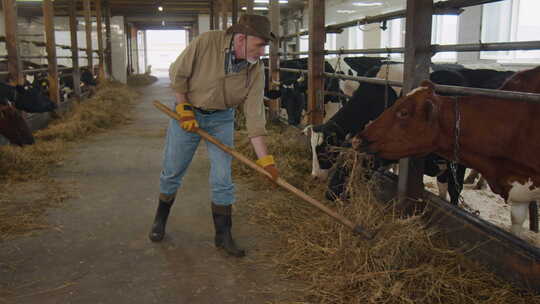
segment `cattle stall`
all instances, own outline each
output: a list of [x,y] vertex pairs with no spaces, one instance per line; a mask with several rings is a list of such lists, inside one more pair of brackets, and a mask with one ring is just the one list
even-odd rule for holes
[[[179,3],[166,3],[167,10],[155,16],[147,9],[155,6],[152,2],[136,0],[131,1],[115,0],[107,1],[97,0],[25,1],[5,0],[1,2],[2,16],[0,31],[0,47],[5,46],[4,50],[0,50],[0,57],[4,60],[0,64],[0,77],[4,81],[11,79],[13,83],[31,87],[38,86],[63,112],[71,103],[70,99],[83,100],[90,94],[87,88],[96,85],[97,81],[109,79],[126,83],[128,75],[147,72],[146,29],[185,29],[191,37],[198,34],[198,20],[196,14],[209,14],[209,1],[195,0],[189,4]],[[50,120],[50,115],[24,112],[23,115],[32,129],[44,128]],[[176,13],[187,10],[190,14],[186,15]]]
[[[280,37],[283,51],[278,53],[271,48],[270,60],[275,62],[280,60],[272,57],[282,56],[282,60],[286,61],[287,57],[297,58],[307,54],[308,67],[303,69],[288,66],[278,68],[280,72],[299,73],[308,78],[307,84],[307,112],[309,124],[319,124],[323,122],[325,97],[336,93],[326,91],[323,80],[334,78],[399,87],[406,93],[417,87],[421,80],[429,78],[429,71],[432,55],[442,51],[466,52],[520,50],[540,50],[540,41],[499,42],[491,43],[464,43],[449,45],[431,43],[431,22],[434,15],[460,15],[465,7],[500,2],[500,0],[463,1],[455,0],[441,2],[408,0],[406,9],[325,26],[325,7],[316,1],[310,1],[308,21],[310,29],[299,32],[296,26],[296,33],[286,33]],[[399,176],[383,177],[386,191],[393,197],[398,197],[402,206],[415,206],[418,199],[424,200],[430,209],[429,215],[438,215],[431,218],[433,223],[440,223],[443,231],[455,231],[456,227],[462,225],[468,232],[451,234],[451,241],[456,247],[467,246],[474,247],[487,238],[490,240],[470,252],[470,257],[485,264],[499,275],[533,289],[540,291],[540,273],[537,266],[540,260],[540,251],[535,247],[496,226],[455,207],[426,191],[423,186],[423,161],[414,157],[400,160]],[[346,28],[375,23],[383,23],[395,19],[404,17],[406,21],[405,42],[404,47],[326,50],[324,46],[326,34],[340,32]],[[362,55],[383,54],[390,58],[390,54],[404,54],[404,82],[386,79],[339,74],[325,70],[324,55],[337,55],[339,60],[345,55]],[[540,102],[540,94],[504,91],[482,88],[470,88],[452,85],[441,85],[435,84],[436,91],[443,94],[478,95],[536,103]],[[285,48],[287,40],[296,39],[309,34],[309,51],[289,51]],[[536,204],[531,202],[530,214],[531,222],[531,229],[537,229],[533,220],[538,218]],[[279,82],[279,73],[273,72],[271,82]],[[461,237],[465,234],[470,237]]]

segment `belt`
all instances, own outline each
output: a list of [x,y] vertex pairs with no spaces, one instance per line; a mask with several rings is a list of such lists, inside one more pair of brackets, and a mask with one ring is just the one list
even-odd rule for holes
[[221,111],[225,111],[223,110],[207,110],[195,107],[193,107],[195,110],[203,114],[211,114],[216,113]]

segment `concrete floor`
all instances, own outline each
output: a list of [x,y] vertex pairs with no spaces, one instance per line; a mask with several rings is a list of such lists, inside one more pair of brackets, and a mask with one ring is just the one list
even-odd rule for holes
[[[173,102],[173,97],[166,80],[161,79],[158,83],[142,89],[141,102],[135,107],[133,123],[93,137],[79,144],[62,166],[51,173],[60,181],[75,181],[81,196],[67,201],[65,207],[49,210],[48,219],[55,228],[30,237],[23,237],[0,244],[0,287],[9,291],[4,298],[0,295],[0,303],[217,303],[265,303],[279,299],[287,295],[287,283],[279,280],[273,270],[266,266],[260,257],[271,240],[263,238],[259,227],[247,223],[247,218],[240,213],[234,219],[234,234],[239,243],[247,249],[248,257],[241,259],[228,257],[214,248],[208,184],[209,163],[206,157],[205,145],[201,145],[191,166],[169,220],[168,235],[161,244],[150,243],[147,236],[155,212],[165,130],[168,119],[151,105],[151,100],[158,99],[164,102]],[[240,200],[248,200],[253,194],[237,181],[237,192]]]

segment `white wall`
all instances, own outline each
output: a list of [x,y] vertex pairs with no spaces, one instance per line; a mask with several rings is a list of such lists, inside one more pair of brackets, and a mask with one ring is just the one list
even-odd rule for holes
[[[459,44],[468,43],[478,43],[481,38],[482,6],[474,6],[472,7],[467,7],[463,13],[459,17],[458,42]],[[458,52],[457,57],[457,61],[461,63],[477,62],[480,58],[480,52]]]

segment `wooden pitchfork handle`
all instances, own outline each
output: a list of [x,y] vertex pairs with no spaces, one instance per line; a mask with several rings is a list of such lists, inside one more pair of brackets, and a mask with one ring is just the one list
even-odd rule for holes
[[[201,137],[217,146],[221,149],[248,166],[271,179],[276,184],[311,204],[349,228],[356,234],[361,236],[366,239],[373,239],[376,233],[368,233],[363,227],[354,224],[350,221],[322,204],[322,203],[316,200],[279,177],[275,180],[273,180],[271,174],[251,160],[235,150],[223,144],[202,129],[196,128],[195,133],[201,136]],[[180,118],[178,114],[165,105],[156,100],[153,102],[154,106],[175,120],[179,120]]]

